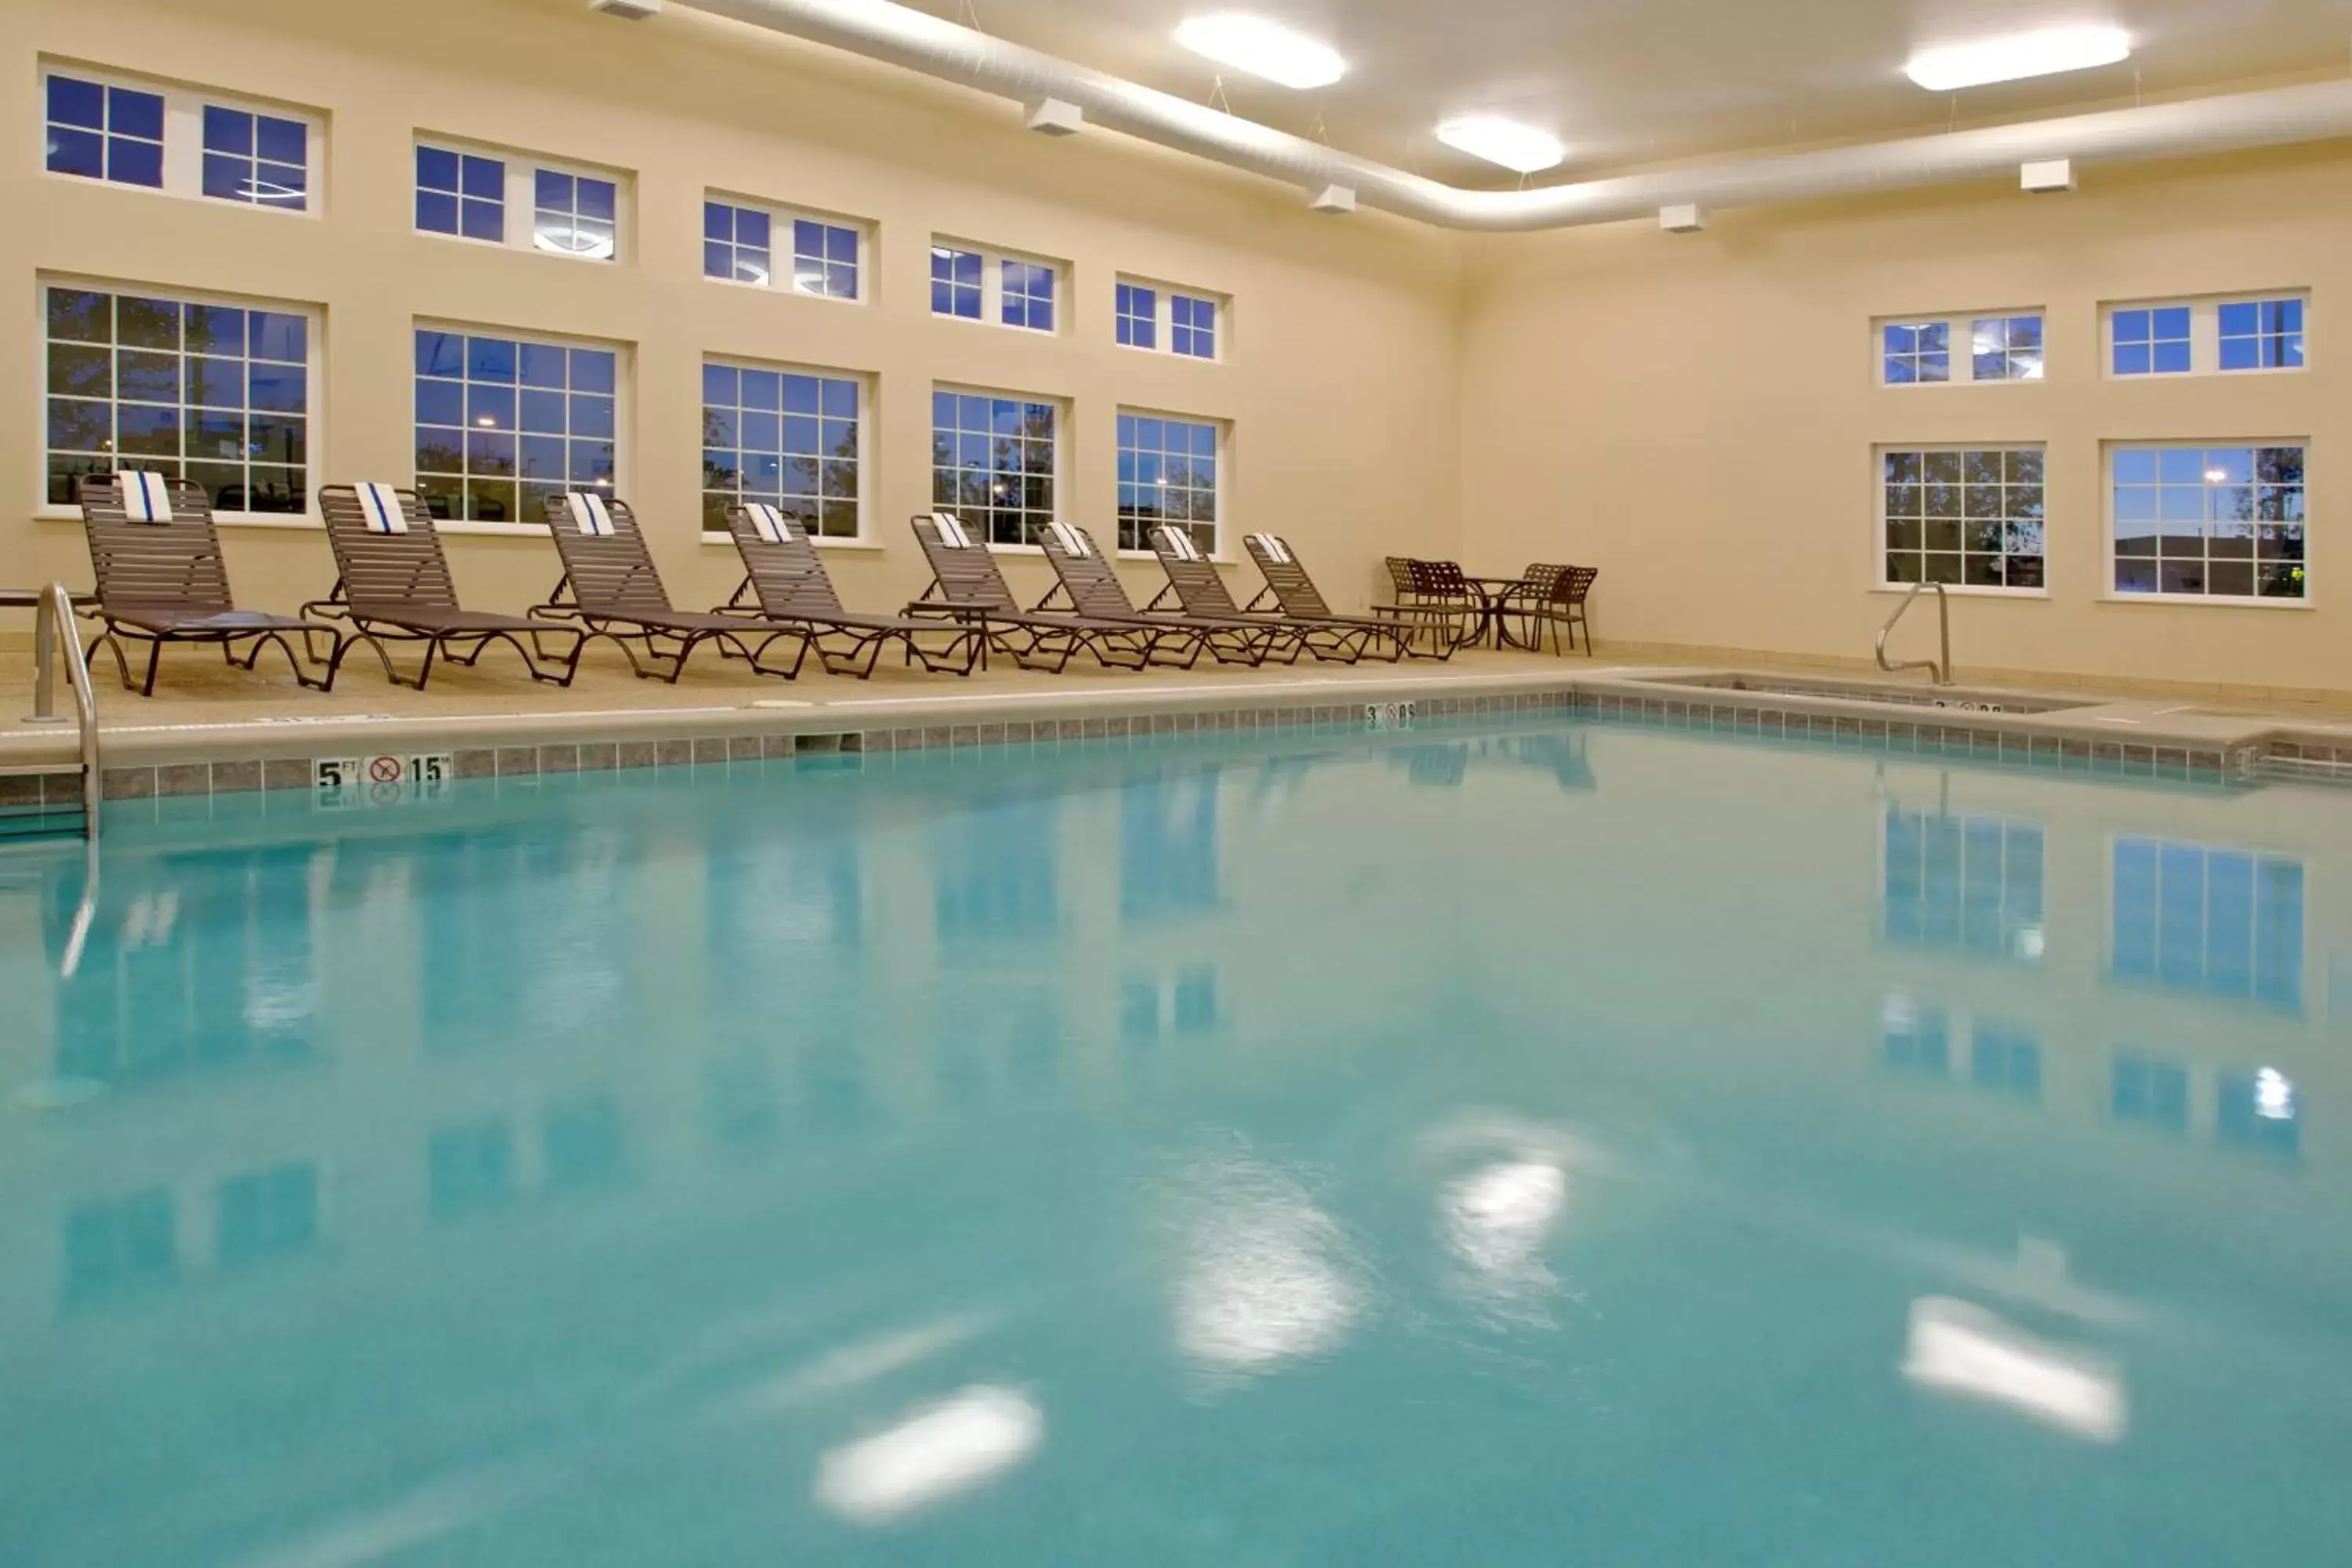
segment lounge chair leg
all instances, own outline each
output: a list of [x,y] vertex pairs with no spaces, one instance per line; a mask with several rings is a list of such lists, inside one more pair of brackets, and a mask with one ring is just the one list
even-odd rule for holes
[[162,644],[160,638],[151,638],[149,642],[149,652],[144,679],[140,693],[142,697],[152,697],[158,671]]
[[125,690],[135,689],[120,640],[112,630],[108,630],[91,640],[85,651],[85,663],[101,644],[109,648],[118,668],[119,679]]

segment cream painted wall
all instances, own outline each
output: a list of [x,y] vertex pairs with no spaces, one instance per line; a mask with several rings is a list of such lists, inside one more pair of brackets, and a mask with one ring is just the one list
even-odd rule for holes
[[[1954,657],[1966,674],[2063,673],[2205,688],[2352,689],[2352,554],[2341,540],[2338,468],[2352,443],[2352,328],[2336,289],[2352,237],[2352,153],[2330,146],[2257,158],[2086,173],[2082,191],[2055,198],[1974,187],[1844,204],[1723,214],[1706,234],[1673,237],[1645,224],[1474,243],[1465,268],[1463,526],[1474,570],[1497,572],[1534,558],[1599,565],[1592,614],[1603,645],[1648,644],[1863,659],[1896,599],[1877,584],[1876,444],[2040,441],[2048,445],[2048,597],[1953,599]],[[2116,600],[2108,595],[2102,444],[2123,439],[2308,438],[2311,599],[2303,609]],[[2275,288],[2311,289],[2310,368],[2302,374],[2118,383],[2102,375],[2101,302]],[[1877,386],[1872,318],[2014,307],[2046,310],[2050,370],[2045,383],[1894,389]],[[1932,650],[1931,625],[1901,633],[1913,654]]]
[[[1054,142],[1022,131],[1009,105],[686,12],[644,26],[589,15],[581,0],[422,0],[390,7],[334,0],[29,0],[8,9],[16,68],[0,80],[0,122],[18,128],[0,177],[0,270],[17,290],[16,328],[1,333],[0,580],[89,580],[78,521],[39,516],[41,344],[37,276],[53,274],[310,302],[325,310],[325,387],[310,482],[411,478],[411,325],[418,317],[621,342],[634,347],[623,412],[622,491],[637,505],[679,603],[715,603],[738,579],[732,550],[699,541],[699,375],[705,352],[866,372],[879,386],[868,444],[868,547],[830,552],[839,587],[854,606],[897,605],[928,581],[905,520],[929,506],[929,395],[935,379],[1066,399],[1064,516],[1111,537],[1115,411],[1125,405],[1232,421],[1225,535],[1272,528],[1291,536],[1340,600],[1367,599],[1381,553],[1455,545],[1458,247],[1451,238],[1377,216],[1341,224],[1312,216],[1292,192],[1105,135]],[[330,117],[324,217],[317,221],[54,176],[40,170],[38,58],[47,56],[300,104]],[[632,172],[636,214],[632,252],[613,267],[464,245],[412,232],[412,138],[421,130]],[[878,226],[869,304],[855,306],[706,282],[700,276],[700,206],[707,186],[855,216]],[[935,230],[1058,259],[1070,268],[1062,332],[1050,340],[929,315],[928,245]],[[1113,338],[1113,279],[1123,270],[1231,295],[1227,361],[1204,364],[1118,348]],[[325,592],[334,574],[320,532],[240,526],[226,546],[241,601],[283,609]],[[553,553],[544,538],[469,537],[450,542],[462,595],[483,608],[522,608],[553,584]],[[1009,563],[1017,588],[1042,594],[1045,569],[1034,559]],[[1136,588],[1156,587],[1155,565],[1128,569]]]

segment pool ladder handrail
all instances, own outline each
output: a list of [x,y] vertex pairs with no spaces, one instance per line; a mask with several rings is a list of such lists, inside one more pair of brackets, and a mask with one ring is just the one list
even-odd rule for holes
[[62,584],[53,583],[40,592],[37,607],[35,710],[28,721],[36,723],[63,722],[56,709],[54,686],[58,646],[62,642],[68,682],[74,699],[79,727],[85,834],[93,842],[100,836],[102,780],[100,742],[90,670],[78,635],[71,595]]
[[[1877,635],[1874,658],[1879,669],[1891,674],[1921,668],[1929,671],[1934,686],[1952,685],[1953,674],[1950,645],[1948,590],[1942,583],[1921,582],[1913,585]],[[1934,589],[1938,600],[1941,660],[1928,659],[1889,661],[1885,648],[1891,634],[1923,591]]]

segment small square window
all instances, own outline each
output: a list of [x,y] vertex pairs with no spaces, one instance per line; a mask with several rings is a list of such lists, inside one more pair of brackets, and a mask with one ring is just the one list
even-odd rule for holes
[[2300,298],[2224,303],[2219,308],[2220,368],[2225,372],[2301,368],[2304,363],[2304,302]]
[[1213,300],[1176,294],[1171,296],[1171,352],[1180,355],[1213,360],[1216,356],[1215,335],[1216,306]]
[[1054,331],[1055,273],[1050,266],[1008,259],[1002,261],[1003,304],[1002,318],[1005,325],[1048,332]]
[[1971,325],[1972,372],[1975,382],[2040,380],[2043,375],[2042,323],[2040,315],[1976,319]]
[[1148,288],[1123,283],[1117,285],[1116,315],[1117,341],[1122,345],[1148,349],[1157,347],[1157,290]]
[[858,298],[858,263],[859,236],[856,229],[810,219],[795,219],[793,225],[793,286],[795,291],[827,298],[852,300]]
[[982,317],[982,277],[983,258],[979,253],[934,245],[931,255],[932,313],[975,321]]
[[533,248],[592,260],[609,261],[616,258],[616,223],[617,188],[614,182],[541,168],[534,172]]
[[46,166],[50,172],[159,189],[163,187],[163,96],[158,93],[111,86],[55,74],[47,78]]
[[1884,381],[1888,384],[1945,384],[1950,380],[1949,323],[1943,321],[1889,324],[1883,329]]
[[495,245],[505,240],[505,163],[499,159],[421,145],[416,148],[416,227],[421,231],[446,234]]
[[717,202],[705,202],[705,276],[719,279],[763,286],[772,279],[772,226],[769,215],[758,209]]

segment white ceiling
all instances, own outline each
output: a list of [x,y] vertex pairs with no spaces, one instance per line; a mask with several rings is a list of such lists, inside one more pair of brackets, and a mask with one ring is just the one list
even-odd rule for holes
[[[1236,114],[1305,135],[1322,128],[1335,146],[1458,184],[1513,184],[1517,178],[1441,146],[1429,132],[1439,119],[1465,111],[1501,112],[1551,129],[1570,145],[1570,163],[1545,181],[1657,160],[1939,129],[1957,112],[1962,120],[2015,119],[2147,94],[2169,96],[2255,78],[2352,71],[2352,0],[908,0],[920,10],[981,26],[987,32],[1189,99],[1206,100],[1219,70],[1172,42],[1174,26],[1193,11],[1244,10],[1284,22],[1334,45],[1351,64],[1349,78],[1331,89],[1297,94],[1226,70],[1223,89]],[[2119,22],[2135,38],[2135,58],[2118,67],[1948,95],[1927,94],[1900,75],[1914,48],[2054,25]]]

